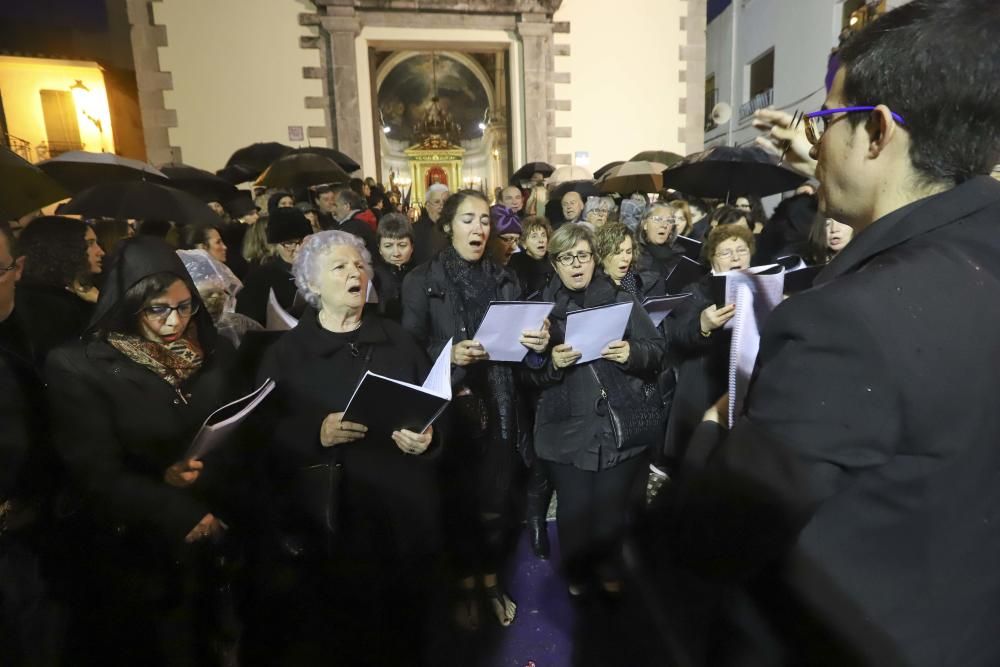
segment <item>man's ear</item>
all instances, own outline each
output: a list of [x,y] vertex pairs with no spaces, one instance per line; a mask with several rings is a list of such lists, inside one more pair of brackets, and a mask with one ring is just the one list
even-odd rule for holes
[[25,256],[19,256],[15,261],[14,278],[16,282],[20,280],[22,276],[25,262]]
[[897,138],[898,125],[887,105],[878,105],[870,114],[866,127],[869,138],[869,157],[877,158],[893,140]]

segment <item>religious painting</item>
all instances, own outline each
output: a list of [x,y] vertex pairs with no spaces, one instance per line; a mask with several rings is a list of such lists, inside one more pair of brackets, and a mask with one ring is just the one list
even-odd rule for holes
[[[442,53],[420,53],[400,62],[386,76],[378,92],[378,102],[383,121],[390,129],[388,136],[396,140],[404,140],[411,146],[422,139],[414,129],[426,120],[428,112],[449,115],[458,126],[457,140],[479,139],[482,135],[479,125],[488,107],[488,97],[483,85],[471,70],[458,61]],[[433,103],[435,92],[438,99],[437,109]]]
[[448,176],[444,169],[439,166],[433,166],[428,168],[425,174],[425,188],[438,183],[448,186]]

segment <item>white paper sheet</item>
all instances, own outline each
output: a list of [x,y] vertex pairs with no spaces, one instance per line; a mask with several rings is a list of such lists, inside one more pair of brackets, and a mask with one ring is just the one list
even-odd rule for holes
[[488,354],[490,361],[521,362],[529,350],[519,342],[523,330],[540,331],[543,327],[544,321],[555,305],[550,302],[492,302],[473,339],[480,343]]
[[610,343],[623,338],[635,302],[630,301],[570,312],[567,316],[565,343],[582,354],[577,363],[582,364],[600,358],[601,351]]
[[[200,459],[223,444],[225,440],[275,388],[275,382],[268,378],[264,383],[253,392],[219,408],[208,417],[189,447],[184,459]],[[220,413],[226,413],[235,409],[240,403],[245,404],[231,415],[221,418]]]
[[277,299],[273,289],[269,291],[266,314],[266,329],[270,331],[285,331],[293,329],[298,324],[298,320],[281,307]]
[[642,304],[644,309],[650,317],[653,323],[654,327],[658,327],[667,316],[675,309],[691,297],[690,293],[680,295],[663,297],[651,297],[644,300]]
[[[727,273],[726,297],[727,303],[736,303],[736,312],[731,321],[733,333],[730,351],[729,384],[729,424],[731,428],[742,407],[755,364],[760,342],[760,331],[770,313],[781,302],[785,275],[783,270],[776,273],[762,273],[749,270]],[[753,267],[764,269],[771,267]]]
[[422,388],[435,394],[436,395],[450,400],[452,396],[451,375],[451,359],[453,343],[453,339],[449,339],[436,360],[422,386]]

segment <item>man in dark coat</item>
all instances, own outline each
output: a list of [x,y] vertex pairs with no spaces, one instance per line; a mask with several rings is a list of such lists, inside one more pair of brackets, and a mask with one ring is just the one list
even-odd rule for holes
[[337,230],[354,234],[363,240],[370,254],[374,257],[378,254],[377,247],[374,218],[362,197],[349,188],[342,188],[335,191],[335,197],[332,215],[332,221],[323,225],[325,230]]
[[448,237],[438,229],[438,221],[449,194],[447,186],[440,184],[433,184],[427,189],[425,206],[422,208],[420,217],[413,226],[414,246],[413,266],[419,266],[433,257],[448,244]]
[[[729,623],[709,626],[707,665],[1000,665],[1000,530],[1000,414],[994,404],[1000,385],[994,366],[1000,355],[1000,304],[995,297],[1000,287],[1000,185],[986,177],[1000,152],[1000,84],[993,69],[1000,58],[1000,17],[992,0],[914,0],[877,20],[841,49],[842,63],[826,99],[824,118],[811,119],[809,157],[788,113],[760,111],[756,122],[789,152],[785,161],[808,171],[813,157],[823,213],[851,225],[858,235],[818,278],[814,289],[793,296],[773,312],[763,332],[756,370],[743,410],[727,434],[721,400],[694,434],[686,463],[658,527],[668,557],[714,584],[735,584],[724,601]],[[692,608],[676,614],[681,623]]]
[[33,346],[14,310],[15,283],[19,279],[24,261],[15,250],[13,235],[6,223],[0,223],[0,655],[4,655],[5,665],[54,665],[60,642],[53,632],[55,617],[52,606],[47,602],[46,585],[42,578],[34,549],[31,528],[37,524],[41,507],[39,500],[46,471],[43,466],[46,415],[43,382],[36,368]]

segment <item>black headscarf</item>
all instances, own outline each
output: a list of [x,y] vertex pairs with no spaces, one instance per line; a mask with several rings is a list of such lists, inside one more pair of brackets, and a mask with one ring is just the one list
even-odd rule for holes
[[108,267],[104,273],[105,279],[94,313],[85,335],[92,335],[109,327],[111,322],[119,318],[126,292],[144,278],[159,273],[174,274],[186,284],[192,296],[192,300],[199,308],[193,319],[197,326],[199,343],[207,356],[214,348],[217,334],[209,312],[204,306],[198,291],[184,265],[172,247],[159,238],[146,236],[138,236],[120,243]]

